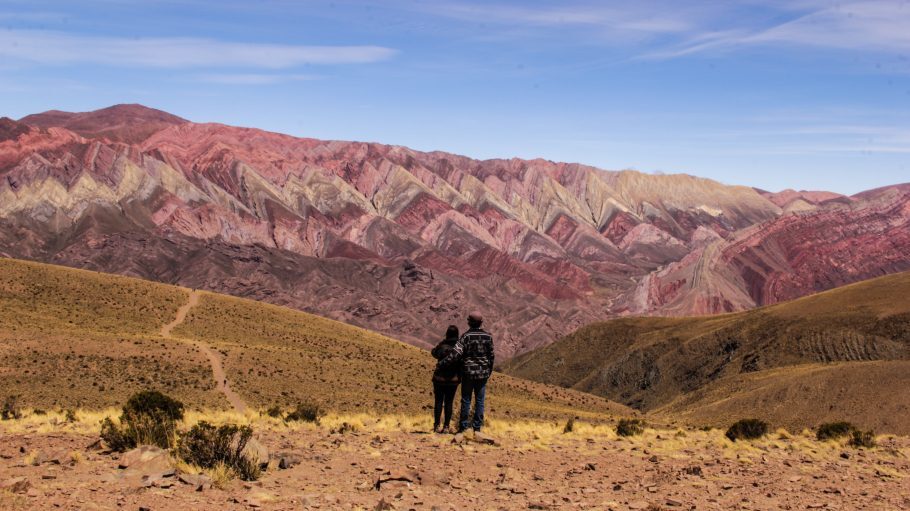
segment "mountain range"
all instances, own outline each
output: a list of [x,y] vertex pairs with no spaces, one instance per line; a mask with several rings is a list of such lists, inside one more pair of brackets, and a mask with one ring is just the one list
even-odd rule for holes
[[419,152],[405,147],[361,142],[325,141],[210,123],[196,123],[140,105],[118,105],[87,113],[51,111],[16,119],[0,118],[0,255],[133,276],[285,305],[375,330],[423,347],[435,342],[449,323],[460,324],[469,309],[482,309],[497,337],[499,355],[508,358],[548,344],[588,323],[626,315],[684,316],[738,311],[775,303],[910,268],[910,183],[850,195],[813,191],[772,192],[684,175],[658,175],[539,160],[479,160],[442,152]]

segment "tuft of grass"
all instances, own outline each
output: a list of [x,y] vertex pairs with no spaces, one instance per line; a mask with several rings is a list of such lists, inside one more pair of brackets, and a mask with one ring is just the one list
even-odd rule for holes
[[734,442],[738,440],[752,440],[761,438],[768,432],[769,426],[767,423],[758,419],[742,419],[729,427],[725,434],[728,439]]
[[207,422],[203,421],[193,426],[188,432],[181,436],[177,449],[177,456],[185,462],[206,469],[227,468],[243,480],[252,481],[259,478],[261,471],[257,461],[251,460],[244,452],[253,432],[250,426],[240,426],[233,424],[225,424],[217,427]]
[[118,424],[109,417],[103,419],[101,427],[101,437],[112,450],[122,452],[140,445],[154,445],[166,449],[172,449],[176,445],[177,433],[177,422],[183,419],[184,411],[184,404],[157,391],[143,391],[132,396],[124,406]]
[[836,439],[849,436],[857,429],[852,423],[842,421],[840,422],[835,422],[822,424],[818,429],[816,433],[816,438],[821,441]]
[[204,470],[202,472],[211,479],[213,487],[220,489],[225,489],[230,481],[234,479],[236,475],[235,471],[224,462],[219,462],[212,467]]
[[314,423],[318,424],[322,415],[325,415],[318,405],[302,402],[296,406],[296,408],[285,416],[285,422],[298,421]]
[[0,419],[5,420],[17,420],[22,418],[22,411],[19,402],[19,396],[15,395],[10,395],[5,399],[3,404],[0,408]]
[[623,437],[628,437],[640,435],[644,432],[646,425],[644,421],[640,419],[621,419],[616,426],[616,435]]
[[873,448],[876,446],[875,435],[873,431],[865,431],[865,432],[855,429],[851,433],[848,445],[858,448]]

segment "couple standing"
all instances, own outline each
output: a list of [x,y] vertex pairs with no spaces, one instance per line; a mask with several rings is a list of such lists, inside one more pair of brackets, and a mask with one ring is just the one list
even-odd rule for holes
[[[434,432],[450,432],[449,424],[451,420],[454,397],[459,383],[462,387],[460,415],[455,440],[460,442],[463,438],[463,433],[470,428],[474,430],[475,440],[484,440],[479,431],[483,428],[486,385],[492,373],[494,360],[493,337],[482,328],[483,318],[479,312],[471,312],[467,319],[469,329],[459,337],[459,329],[454,325],[449,326],[444,339],[430,352],[438,361],[433,377],[435,399],[434,416]],[[473,419],[469,418],[473,394],[475,402]],[[443,411],[445,420],[440,420]]]

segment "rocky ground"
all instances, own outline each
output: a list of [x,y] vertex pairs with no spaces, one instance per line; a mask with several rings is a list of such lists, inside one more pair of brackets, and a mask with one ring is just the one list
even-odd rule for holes
[[862,451],[836,442],[820,443],[806,435],[773,434],[759,441],[730,443],[719,431],[649,430],[633,439],[617,438],[609,426],[576,425],[572,433],[562,433],[563,426],[551,423],[493,423],[488,431],[498,444],[452,444],[452,436],[428,433],[423,421],[352,420],[354,432],[340,427],[340,418],[321,425],[256,427],[261,442],[270,452],[270,466],[258,482],[228,481],[222,488],[212,487],[210,478],[190,475],[153,451],[118,455],[103,451],[88,428],[0,427],[0,509],[60,509],[197,510],[264,509],[689,509],[910,509],[910,438],[881,436],[877,448]]

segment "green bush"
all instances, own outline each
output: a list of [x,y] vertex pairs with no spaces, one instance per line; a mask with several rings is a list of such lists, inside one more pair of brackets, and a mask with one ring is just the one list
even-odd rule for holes
[[266,410],[266,415],[273,418],[277,418],[281,417],[282,413],[280,406],[276,405],[271,407]]
[[859,448],[872,448],[876,446],[874,431],[869,431],[863,432],[855,428],[851,433],[851,436],[848,445]]
[[296,408],[285,416],[285,421],[298,421],[318,423],[320,417],[324,414],[318,405],[307,403],[299,403]]
[[766,422],[756,419],[743,419],[733,424],[725,433],[726,437],[732,441],[744,439],[748,440],[760,438],[768,433],[769,426]]
[[184,404],[158,391],[142,391],[130,397],[123,409],[125,413],[130,412],[137,414],[160,414],[174,421],[179,421],[183,419],[184,415]]
[[856,429],[854,425],[848,422],[833,422],[820,425],[816,434],[817,439],[821,441],[840,438],[848,436]]
[[22,419],[22,412],[19,403],[19,397],[15,395],[12,395],[7,397],[0,409],[0,419],[5,420]]
[[643,433],[646,425],[641,419],[621,419],[616,426],[616,431],[617,435],[624,437],[636,436]]
[[140,445],[154,445],[166,449],[172,449],[176,444],[177,424],[184,416],[184,407],[182,403],[156,391],[144,391],[133,395],[124,406],[118,424],[108,417],[102,421],[101,436],[110,449],[122,452]]
[[261,470],[257,461],[252,460],[243,453],[244,449],[252,436],[252,427],[227,424],[216,427],[202,420],[180,438],[177,449],[177,456],[184,461],[202,468],[211,469],[222,464],[232,470],[237,476],[246,481],[252,481],[258,479],[261,474]]
[[568,419],[564,426],[563,431],[564,434],[573,432],[575,424],[575,422],[574,418],[569,418],[571,419]]

